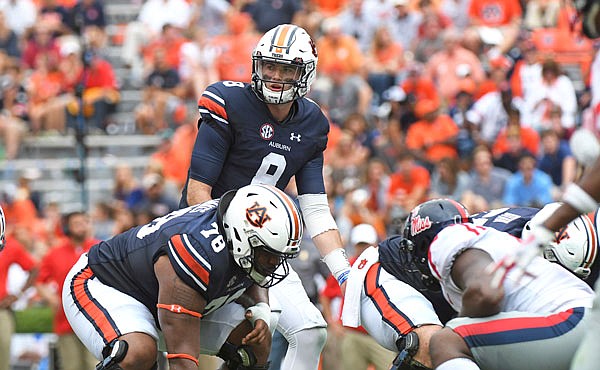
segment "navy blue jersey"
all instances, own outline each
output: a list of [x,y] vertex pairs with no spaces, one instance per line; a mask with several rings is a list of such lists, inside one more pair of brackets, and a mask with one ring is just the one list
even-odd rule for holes
[[522,231],[528,221],[529,222],[535,214],[539,212],[540,208],[524,207],[507,207],[505,208],[500,208],[478,213],[471,216],[474,224],[493,228],[500,231],[508,233],[516,237],[521,238]]
[[[154,271],[154,264],[160,256],[167,254],[177,275],[188,285],[200,293],[207,303],[203,315],[239,297],[245,289],[253,284],[247,274],[235,263],[217,226],[217,199],[197,205],[172,212],[145,225],[136,227],[92,247],[88,254],[90,267],[96,276],[105,284],[133,297],[145,305],[153,314],[156,320],[156,305],[158,301],[158,283]],[[174,304],[178,302],[165,302]]]
[[[262,183],[276,186],[282,190],[287,186],[291,178],[295,176],[299,194],[317,194],[325,192],[322,174],[323,160],[323,152],[326,147],[329,122],[316,103],[305,97],[294,102],[289,118],[282,123],[277,122],[272,116],[265,103],[258,99],[249,85],[240,82],[224,81],[209,86],[199,99],[198,106],[200,114],[199,129],[192,155],[189,177],[212,186],[212,198],[218,198],[226,191],[254,183]],[[185,188],[180,206],[186,206],[187,190]]]
[[383,241],[378,244],[379,254],[379,261],[384,269],[399,280],[414,288],[422,294],[432,303],[433,307],[441,322],[445,324],[447,321],[456,316],[456,313],[444,298],[441,292],[435,292],[428,289],[421,278],[422,275],[414,263],[411,254],[400,246],[401,242],[404,238],[399,236],[393,236]]

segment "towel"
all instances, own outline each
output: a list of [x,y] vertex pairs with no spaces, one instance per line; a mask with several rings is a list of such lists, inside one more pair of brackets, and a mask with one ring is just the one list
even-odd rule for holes
[[342,322],[344,326],[353,327],[357,327],[361,325],[360,312],[362,288],[366,274],[372,265],[378,262],[379,258],[378,248],[371,246],[364,251],[358,258],[353,265],[347,281],[343,307],[342,312]]

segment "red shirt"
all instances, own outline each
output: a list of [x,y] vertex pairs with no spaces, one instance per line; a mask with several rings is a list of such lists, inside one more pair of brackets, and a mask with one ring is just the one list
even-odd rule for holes
[[[41,262],[39,274],[37,278],[38,283],[55,284],[62,306],[62,290],[65,278],[72,267],[78,260],[82,254],[88,251],[93,245],[98,243],[99,241],[95,239],[89,239],[84,242],[82,246],[74,246],[70,239],[66,239],[63,243],[51,249],[44,257]],[[73,332],[66,318],[64,311],[61,309],[55,315],[53,324],[55,333],[59,335],[64,334],[68,334]]]
[[24,271],[30,271],[36,264],[33,258],[21,244],[15,239],[7,236],[5,248],[0,254],[0,301],[8,295],[7,288],[8,271],[10,266],[15,263],[19,265]]

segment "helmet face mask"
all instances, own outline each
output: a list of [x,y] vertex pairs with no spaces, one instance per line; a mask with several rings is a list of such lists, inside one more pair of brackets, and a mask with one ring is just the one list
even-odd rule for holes
[[[222,223],[233,258],[237,265],[242,268],[255,283],[263,287],[270,287],[281,281],[289,272],[288,259],[298,256],[303,229],[300,213],[291,199],[279,189],[266,185],[250,185],[241,188],[235,192],[222,216]],[[231,198],[231,193],[226,193],[221,199]]]
[[403,235],[406,240],[405,247],[412,255],[414,264],[418,268],[422,275],[422,280],[429,289],[434,290],[438,288],[438,284],[433,284],[430,279],[435,279],[432,275],[428,263],[428,253],[430,244],[440,231],[447,226],[470,221],[468,212],[462,204],[450,199],[433,199],[418,205],[410,212],[406,220],[404,227]]
[[264,102],[270,104],[283,104],[291,102],[304,96],[308,93],[310,87],[316,76],[317,53],[314,43],[306,31],[297,26],[285,24],[269,30],[260,40],[252,54],[252,87],[256,95]]

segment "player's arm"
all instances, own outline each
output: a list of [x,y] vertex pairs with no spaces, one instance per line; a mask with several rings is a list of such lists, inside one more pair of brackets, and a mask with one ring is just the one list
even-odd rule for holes
[[451,272],[451,276],[454,282],[459,288],[463,290],[462,303],[462,309],[459,315],[470,317],[483,317],[493,315],[501,311],[501,306],[504,295],[504,291],[502,285],[498,287],[493,287],[491,281],[493,276],[486,271],[487,266],[493,262],[492,258],[487,252],[477,249],[467,249],[458,256],[452,266]]
[[296,180],[298,191],[298,199],[307,231],[311,237],[326,264],[342,288],[343,293],[345,289],[345,284],[350,268],[339,231],[335,220],[332,216],[324,186],[323,173],[323,155],[321,153],[306,164],[296,175]]
[[158,319],[165,339],[168,355],[170,369],[177,370],[181,369],[190,370],[198,370],[198,364],[197,359],[200,353],[200,314],[206,306],[206,301],[200,294],[178,277],[167,255],[158,258],[154,266],[155,274],[159,283],[158,308]]
[[225,135],[219,132],[215,127],[218,123],[203,122],[199,127],[191,158],[189,178],[187,185],[187,196],[186,194],[187,205],[192,205],[201,203],[212,199],[211,193],[213,184],[217,181],[223,167],[230,144]]

